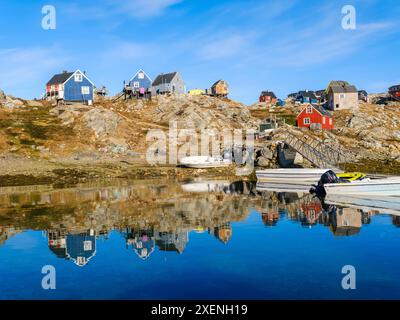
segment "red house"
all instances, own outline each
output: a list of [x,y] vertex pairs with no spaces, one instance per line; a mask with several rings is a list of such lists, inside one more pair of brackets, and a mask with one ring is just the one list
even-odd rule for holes
[[389,94],[394,98],[398,100],[400,100],[400,85],[395,85],[397,86],[393,86],[389,88]]
[[267,91],[263,91],[260,96],[259,101],[261,103],[268,103],[275,104],[277,102],[277,98],[275,94],[273,92]]
[[322,129],[329,130],[334,130],[334,120],[331,114],[326,110],[319,106],[309,104],[303,109],[297,117],[297,127],[304,127],[309,128],[313,126],[316,126]]

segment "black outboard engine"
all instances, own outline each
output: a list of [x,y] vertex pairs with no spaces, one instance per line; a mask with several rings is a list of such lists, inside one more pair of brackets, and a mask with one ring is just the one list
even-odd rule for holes
[[327,195],[326,194],[324,186],[326,184],[348,182],[345,180],[341,179],[331,170],[329,170],[321,176],[320,180],[317,185],[312,185],[314,186],[310,189],[310,193],[315,195],[320,198],[320,199],[325,197]]

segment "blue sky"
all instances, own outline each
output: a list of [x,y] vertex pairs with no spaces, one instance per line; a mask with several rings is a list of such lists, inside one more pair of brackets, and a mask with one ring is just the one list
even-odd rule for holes
[[[400,4],[399,0],[322,1],[279,0],[275,1],[245,0],[102,0],[93,1],[72,0],[0,0],[0,88],[10,94],[25,98],[39,97],[51,76],[64,70],[86,70],[90,79],[98,86],[106,85],[112,94],[121,91],[123,80],[129,80],[141,67],[154,79],[157,74],[164,72],[180,71],[186,81],[188,88],[206,88],[220,78],[227,80],[231,87],[231,98],[248,104],[255,103],[261,90],[273,90],[280,98],[301,89],[323,89],[333,79],[348,80],[359,88],[374,92],[386,91],[389,85],[400,83]],[[41,10],[44,5],[54,5],[57,16],[57,30],[42,30],[41,23],[43,17]],[[357,13],[357,30],[343,30],[341,22],[343,17],[342,8],[346,4],[354,5]]]

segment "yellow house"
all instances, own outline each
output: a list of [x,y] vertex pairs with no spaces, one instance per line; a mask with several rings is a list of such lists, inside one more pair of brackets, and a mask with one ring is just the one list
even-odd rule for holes
[[205,90],[199,89],[193,89],[188,92],[191,95],[204,95],[206,94]]

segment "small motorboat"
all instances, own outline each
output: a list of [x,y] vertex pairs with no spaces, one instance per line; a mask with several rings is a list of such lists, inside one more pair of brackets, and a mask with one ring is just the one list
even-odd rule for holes
[[190,156],[192,157],[187,157],[183,158],[179,161],[181,165],[190,168],[195,168],[200,169],[211,168],[226,167],[232,165],[232,161],[228,159],[224,159],[223,157],[198,156],[197,156]]
[[400,196],[400,177],[391,177],[383,179],[367,179],[352,181],[346,180],[339,177],[332,171],[328,171],[322,175],[317,185],[315,185],[310,189],[310,193],[315,194],[319,197],[323,198],[331,194],[347,195],[367,196],[371,195],[380,196]]
[[297,169],[274,169],[260,170],[256,171],[256,174],[258,181],[288,183],[303,184],[309,185],[313,183],[317,183],[320,179],[323,174],[331,169],[311,169],[299,168]]

